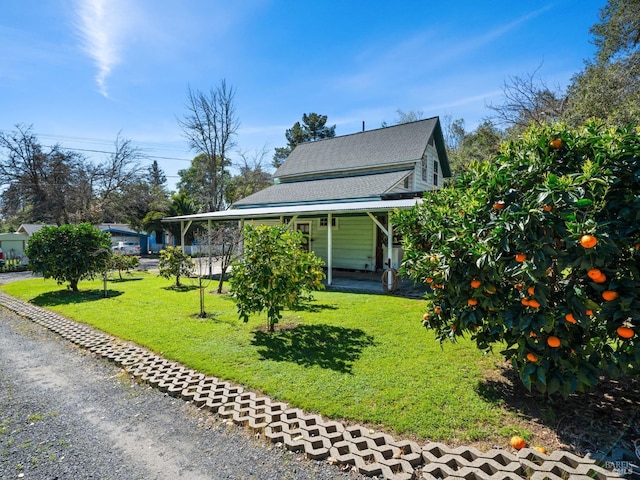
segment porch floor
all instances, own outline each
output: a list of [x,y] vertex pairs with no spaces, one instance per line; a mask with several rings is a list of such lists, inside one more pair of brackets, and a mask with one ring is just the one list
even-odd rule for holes
[[398,286],[394,293],[388,293],[383,289],[382,280],[382,272],[359,272],[338,270],[334,269],[333,272],[332,285],[327,285],[327,280],[323,281],[327,290],[357,293],[381,294],[391,294],[395,295],[421,298],[425,293],[427,288],[415,284],[409,279],[398,278]]

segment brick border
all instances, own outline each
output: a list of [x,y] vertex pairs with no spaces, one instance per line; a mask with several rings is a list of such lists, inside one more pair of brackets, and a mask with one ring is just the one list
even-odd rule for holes
[[125,342],[91,327],[0,292],[0,305],[58,334],[67,340],[113,362],[134,377],[172,396],[189,402],[237,425],[263,435],[272,442],[282,444],[289,450],[303,452],[308,458],[327,461],[337,465],[350,465],[363,475],[380,476],[388,480],[443,479],[487,480],[492,479],[592,479],[605,480],[625,477],[598,466],[594,459],[560,451],[545,455],[533,449],[525,448],[515,454],[502,450],[479,451],[471,447],[450,448],[443,444],[432,442],[420,447],[416,442],[396,440],[389,435],[375,432],[360,426],[346,426],[339,422],[328,420],[245,390],[240,386],[195,371],[134,344]]

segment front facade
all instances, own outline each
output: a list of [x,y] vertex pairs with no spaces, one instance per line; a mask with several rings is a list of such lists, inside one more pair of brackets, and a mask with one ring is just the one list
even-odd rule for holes
[[231,210],[169,218],[164,221],[182,221],[183,233],[195,221],[221,221],[236,220],[264,224],[288,224],[304,233],[307,239],[307,247],[327,263],[329,284],[332,268],[375,272],[388,266],[398,268],[402,255],[398,241],[394,237],[389,215],[396,209],[409,208],[419,202],[425,192],[441,188],[446,177],[451,176],[439,119],[435,118],[306,143],[298,145],[274,175],[278,182],[274,185],[236,202]]

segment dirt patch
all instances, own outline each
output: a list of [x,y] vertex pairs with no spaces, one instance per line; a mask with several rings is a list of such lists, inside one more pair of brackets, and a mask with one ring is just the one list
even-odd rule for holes
[[[627,378],[616,380],[603,377],[592,391],[572,395],[568,398],[556,397],[550,399],[542,395],[532,394],[525,389],[514,370],[505,364],[500,372],[496,372],[479,387],[481,395],[499,404],[507,411],[514,412],[521,419],[518,426],[531,432],[530,444],[543,446],[549,451],[561,449],[580,455],[590,454],[597,456],[638,462],[635,453],[636,446],[640,447],[640,379]],[[475,446],[483,450],[491,446],[484,442],[479,442]]]

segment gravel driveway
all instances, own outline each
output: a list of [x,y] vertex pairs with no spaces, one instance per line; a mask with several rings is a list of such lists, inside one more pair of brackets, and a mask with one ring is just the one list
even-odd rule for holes
[[42,327],[0,308],[0,478],[5,479],[199,479],[364,479],[360,474],[341,471],[325,462],[316,462],[254,437],[241,428],[227,424],[187,403],[164,394],[150,387],[132,382],[128,376],[111,364],[63,340]]

